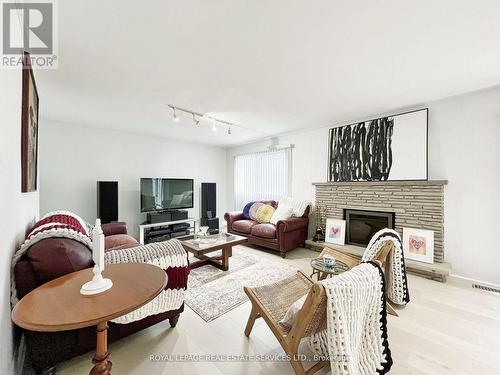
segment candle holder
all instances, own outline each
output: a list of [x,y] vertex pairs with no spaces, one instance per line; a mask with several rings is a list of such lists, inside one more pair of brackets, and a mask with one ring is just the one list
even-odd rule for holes
[[94,275],[91,281],[87,282],[81,287],[80,292],[83,295],[92,295],[101,293],[111,288],[113,284],[111,280],[103,277],[102,274],[105,266],[104,261],[104,235],[101,226],[100,219],[97,219],[92,233],[93,237],[92,240],[93,244],[92,249],[93,259],[95,264],[93,270]]

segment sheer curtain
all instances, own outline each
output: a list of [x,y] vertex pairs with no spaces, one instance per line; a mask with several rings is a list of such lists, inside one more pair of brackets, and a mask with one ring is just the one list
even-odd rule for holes
[[292,148],[286,148],[277,150],[254,153],[235,156],[234,175],[235,209],[242,209],[246,203],[256,200],[267,199],[279,200],[281,198],[288,195],[290,182],[291,154]]

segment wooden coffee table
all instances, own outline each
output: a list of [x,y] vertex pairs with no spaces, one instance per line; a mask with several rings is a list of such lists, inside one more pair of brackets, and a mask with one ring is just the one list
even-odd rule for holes
[[[237,235],[222,233],[217,241],[210,243],[196,242],[196,238],[186,239],[181,239],[181,242],[186,251],[192,252],[198,260],[190,263],[190,268],[196,268],[208,264],[216,267],[224,271],[229,270],[229,259],[232,255],[232,247],[239,244],[246,243],[248,239],[245,237]],[[207,254],[215,252],[221,250],[222,254],[219,256],[207,256]]]
[[107,348],[107,322],[135,310],[155,298],[166,287],[167,279],[165,271],[158,267],[152,265],[139,263],[125,263],[119,264],[107,265],[102,276],[111,279],[113,283],[112,288],[102,293],[90,296],[81,295],[79,291],[82,285],[93,277],[92,269],[87,269],[65,275],[49,282],[33,290],[19,301],[15,306],[12,312],[12,319],[15,324],[28,330],[50,332],[70,330],[97,325],[97,334],[96,351],[92,361],[94,366],[89,374],[110,374],[112,365]]

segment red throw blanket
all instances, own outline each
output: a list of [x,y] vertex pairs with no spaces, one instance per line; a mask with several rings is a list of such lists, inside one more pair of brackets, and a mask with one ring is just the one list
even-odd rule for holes
[[16,264],[32,245],[44,239],[49,238],[59,237],[71,239],[80,242],[92,250],[92,241],[89,235],[89,230],[86,223],[76,214],[66,211],[55,211],[47,214],[35,224],[24,242],[13,256],[11,264],[11,302],[14,306],[18,301],[17,293],[13,271]]

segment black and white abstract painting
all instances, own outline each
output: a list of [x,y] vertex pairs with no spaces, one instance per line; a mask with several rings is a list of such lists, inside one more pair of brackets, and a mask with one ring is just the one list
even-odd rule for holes
[[329,181],[376,181],[399,180],[427,180],[427,143],[428,109],[423,109],[406,113],[366,121],[330,129],[329,136]]

